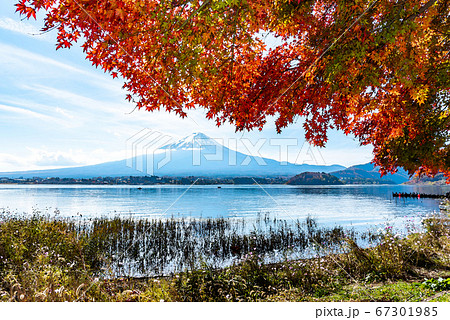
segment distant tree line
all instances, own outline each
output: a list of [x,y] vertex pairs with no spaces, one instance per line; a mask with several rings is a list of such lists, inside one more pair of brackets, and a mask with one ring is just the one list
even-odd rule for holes
[[255,184],[285,184],[289,178],[281,177],[243,177],[221,178],[199,177],[192,176],[186,177],[169,177],[147,176],[126,176],[124,177],[105,177],[83,178],[60,178],[56,177],[42,178],[38,177],[28,178],[10,178],[6,177],[0,178],[0,184],[53,184],[68,185],[72,184],[79,185],[189,185],[194,183],[198,185],[209,185],[228,184],[232,185]]
[[323,173],[317,172],[304,172],[295,176],[287,181],[287,184],[294,185],[340,185],[345,184],[335,176],[322,172]]

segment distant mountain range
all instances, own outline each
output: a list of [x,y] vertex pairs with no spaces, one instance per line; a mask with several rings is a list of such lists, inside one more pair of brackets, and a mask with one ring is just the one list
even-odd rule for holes
[[385,176],[381,177],[377,167],[370,163],[365,164],[357,165],[342,170],[330,173],[334,176],[338,178],[347,184],[359,184],[370,183],[393,184],[400,184],[406,182],[410,180],[408,173],[404,170],[400,168],[395,174],[389,174]]
[[286,184],[291,185],[343,185],[344,183],[339,179],[331,174],[320,172],[305,172],[297,175],[288,180]]
[[15,178],[51,177],[68,178],[86,178],[101,177],[143,176],[147,175],[168,176],[239,177],[245,176],[284,177],[290,177],[303,172],[323,172],[327,173],[341,171],[346,167],[339,165],[330,165],[326,166],[303,164],[284,163],[271,159],[252,156],[229,149],[202,133],[194,133],[174,143],[165,145],[147,155],[142,155],[122,160],[86,166],[55,169],[8,172],[0,172],[0,177]]
[[418,184],[437,185],[446,185],[446,178],[443,173],[439,173],[435,175],[437,176],[431,177],[425,176],[418,178],[419,177],[414,177],[405,184]]
[[127,159],[85,166],[55,169],[8,172],[0,172],[0,177],[11,178],[11,179],[40,177],[41,178],[73,178],[77,179],[84,178],[108,177],[143,176],[151,175],[173,177],[187,177],[191,176],[204,177],[282,177],[289,178],[305,172],[313,172],[328,173],[338,178],[347,184],[385,183],[400,184],[410,180],[406,171],[399,169],[397,173],[381,177],[377,167],[369,163],[353,166],[346,168],[340,165],[317,165],[284,163],[271,159],[249,155],[229,149],[202,133],[194,133],[176,142],[167,144],[146,155],[141,155]]

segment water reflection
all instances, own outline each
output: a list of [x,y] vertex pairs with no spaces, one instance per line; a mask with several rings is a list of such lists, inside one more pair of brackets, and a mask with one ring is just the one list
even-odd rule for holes
[[407,219],[411,218],[418,221],[427,214],[438,211],[439,201],[434,199],[400,199],[392,197],[392,192],[410,192],[444,194],[450,190],[448,186],[414,186],[392,185],[381,186],[377,185],[355,186],[310,186],[306,187],[278,185],[248,186],[225,185],[220,188],[214,186],[138,186],[106,186],[52,186],[37,185],[27,186],[23,185],[15,186],[1,185],[0,190],[0,208],[7,208],[20,212],[30,213],[35,208],[51,213],[57,207],[63,216],[97,217],[101,216],[130,215],[137,217],[196,217],[200,218],[237,217],[253,218],[260,214],[268,214],[285,219],[303,219],[309,216],[316,218],[319,224],[326,225],[361,226],[365,228],[369,225],[384,223],[401,224]]

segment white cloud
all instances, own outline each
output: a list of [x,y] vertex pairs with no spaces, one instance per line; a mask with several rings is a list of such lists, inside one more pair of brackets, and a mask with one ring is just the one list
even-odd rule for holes
[[28,92],[33,91],[53,99],[59,103],[65,103],[85,109],[89,110],[93,113],[97,112],[101,112],[114,113],[119,115],[123,115],[125,108],[125,104],[115,103],[110,103],[103,101],[99,101],[95,99],[69,91],[47,86],[36,84],[34,85],[23,85],[22,88]]
[[55,113],[56,112],[62,115],[67,118],[72,119],[74,118],[74,115],[71,114],[64,110],[59,107],[56,107],[55,109]]
[[56,67],[63,70],[68,71],[80,73],[86,75],[91,75],[91,73],[47,57],[19,48],[15,46],[0,43],[0,56],[11,59],[10,63],[14,61],[15,67],[16,67],[26,62],[30,62],[32,61],[40,66],[44,65]]
[[88,165],[111,161],[124,159],[125,152],[121,150],[114,152],[109,152],[101,148],[92,150],[74,149],[70,149],[63,151],[60,150],[56,151],[50,150],[46,147],[39,148],[27,147],[30,153],[29,157],[32,164],[36,166],[55,167],[62,167],[73,166]]
[[32,170],[72,166],[80,165],[81,163],[77,162],[72,156],[72,151],[66,152],[51,152],[45,149],[39,149],[27,148],[28,150],[25,156],[13,154],[0,153],[0,172]]
[[108,151],[100,148],[95,150],[71,149],[63,151],[59,151],[50,150],[45,146],[40,148],[26,147],[26,152],[20,155],[16,154],[0,153],[0,172],[17,171],[33,170],[48,169],[66,167],[80,166],[96,164],[105,162],[125,159],[126,155],[126,150]]
[[373,158],[372,152],[373,148],[370,146],[366,146],[362,147],[357,147],[345,149],[320,149],[320,151],[327,164],[339,164],[348,167],[353,165],[369,163]]
[[66,167],[79,165],[82,163],[77,162],[73,159],[69,157],[68,157],[60,152],[56,153],[41,153],[39,154],[39,158],[34,161],[34,164],[38,166],[51,167]]
[[33,101],[21,99],[15,97],[11,98],[7,96],[0,95],[0,102],[4,102],[0,105],[0,109],[12,113],[20,114],[21,116],[20,120],[22,124],[35,124],[32,122],[25,123],[23,116],[24,115],[31,119],[35,118],[46,121],[50,121],[55,126],[60,127],[71,128],[78,127],[81,123],[80,119],[76,119],[73,114],[59,107],[37,103]]
[[16,107],[0,104],[0,110],[7,112],[13,113],[32,118],[34,118],[46,121],[50,121],[54,122],[59,120],[58,119],[44,114],[33,111],[27,109]]
[[22,157],[4,153],[0,153],[0,172],[5,172],[19,170],[27,168],[28,164],[26,160]]
[[[75,61],[73,65],[69,64],[11,45],[0,43],[0,64],[5,69],[12,68],[15,74],[20,70],[24,71],[29,75],[37,75],[49,77],[53,75],[59,78],[74,77],[76,80],[81,81],[85,84],[89,83],[96,87],[101,87],[115,93],[122,91],[122,85],[119,79],[112,79],[108,74],[100,74],[93,69],[85,69],[75,66],[83,61]],[[82,56],[75,54],[77,59],[82,59]],[[50,49],[55,54],[53,47]],[[73,48],[73,51],[77,51],[77,48]],[[79,78],[80,75],[84,77]]]
[[43,33],[38,29],[34,26],[29,23],[22,21],[17,21],[7,17],[2,17],[4,18],[0,18],[0,28],[3,29],[19,33],[33,38],[42,40],[51,41],[47,33]]

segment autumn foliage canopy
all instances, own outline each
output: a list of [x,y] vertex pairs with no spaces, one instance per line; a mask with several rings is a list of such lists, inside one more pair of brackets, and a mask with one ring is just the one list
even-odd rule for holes
[[[38,11],[45,13],[43,31],[57,29],[57,48],[67,48],[80,40],[87,58],[96,66],[124,79],[124,87],[129,93],[127,99],[136,103],[137,107],[149,110],[165,109],[184,116],[189,108],[205,108],[208,117],[218,123],[231,122],[238,130],[262,128],[268,116],[275,116],[278,131],[298,120],[302,121],[309,141],[321,147],[327,142],[327,129],[336,128],[357,137],[361,145],[374,145],[374,163],[386,171],[393,171],[399,165],[408,171],[431,174],[443,171],[450,175],[450,109],[450,23],[449,0],[137,0],[18,0],[17,11],[29,18],[35,18]],[[266,37],[278,38],[279,46],[271,46]]]

